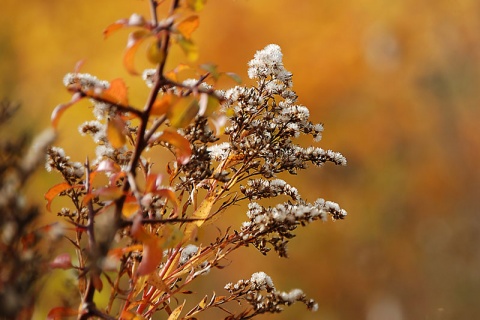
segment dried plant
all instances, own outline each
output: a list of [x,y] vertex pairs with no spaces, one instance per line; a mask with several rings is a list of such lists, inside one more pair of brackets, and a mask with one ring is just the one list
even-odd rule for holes
[[38,229],[40,209],[27,202],[24,193],[24,189],[33,173],[44,160],[44,154],[49,144],[53,141],[54,135],[52,131],[47,131],[37,137],[29,147],[29,139],[28,134],[22,134],[18,137],[13,137],[5,132],[5,127],[18,110],[19,106],[4,99],[0,104],[0,129],[2,129],[2,137],[8,136],[0,141],[0,286],[0,319],[27,319],[31,316],[36,295],[40,287],[38,281],[43,273],[48,269],[48,255],[40,248],[46,244],[45,238],[49,242],[57,239],[60,234],[56,223]]
[[[238,248],[252,245],[265,255],[271,248],[281,257],[287,257],[287,244],[296,228],[316,220],[343,219],[347,213],[335,203],[319,199],[312,203],[305,201],[295,188],[278,177],[284,173],[294,174],[310,165],[321,166],[327,162],[345,166],[346,159],[339,153],[317,147],[302,147],[296,142],[300,135],[311,136],[315,143],[320,140],[324,126],[310,122],[308,108],[297,103],[297,96],[292,87],[292,74],[284,68],[280,47],[272,44],[257,52],[249,63],[248,76],[257,81],[254,87],[237,86],[225,91],[215,89],[216,82],[225,75],[237,80],[235,75],[218,71],[215,65],[202,65],[197,69],[198,79],[179,80],[178,72],[188,66],[182,64],[167,72],[165,68],[171,45],[179,45],[191,62],[197,57],[197,49],[191,37],[200,20],[195,13],[203,7],[205,0],[172,0],[168,15],[163,19],[157,18],[157,5],[167,5],[166,1],[151,1],[151,20],[136,14],[127,19],[122,19],[107,27],[104,35],[109,36],[117,29],[131,27],[136,29],[129,36],[124,59],[125,66],[130,73],[137,74],[133,61],[139,45],[146,42],[148,59],[156,64],[156,68],[143,71],[142,76],[150,90],[143,109],[129,105],[126,86],[122,79],[104,81],[78,70],[65,76],[64,84],[72,94],[72,101],[57,107],[52,114],[52,124],[56,128],[64,112],[78,101],[85,99],[91,100],[95,119],[79,125],[80,134],[90,136],[97,145],[95,159],[87,159],[84,163],[72,161],[62,148],[53,147],[48,150],[46,170],[59,172],[64,180],[46,192],[47,208],[51,209],[52,201],[58,196],[70,198],[72,205],[57,212],[74,228],[67,235],[76,250],[75,260],[66,253],[56,257],[54,267],[78,270],[79,308],[57,307],[48,316],[53,319],[76,314],[80,320],[95,317],[106,319],[151,319],[155,313],[166,312],[170,319],[194,319],[199,314],[211,308],[220,308],[227,313],[225,319],[248,319],[262,313],[274,313],[298,301],[303,303],[311,310],[317,310],[317,304],[297,288],[287,293],[276,290],[270,278],[263,272],[254,273],[250,279],[226,285],[226,295],[202,299],[191,311],[183,311],[185,295],[192,280],[218,267],[226,256]],[[236,230],[233,225],[211,242],[206,244],[198,234],[198,230],[212,223],[240,202],[248,202],[247,221]],[[101,309],[95,305],[95,293],[102,290],[105,280],[110,288],[110,297],[107,307]],[[245,301],[250,306],[238,314],[228,311],[227,302]],[[273,207],[261,206],[262,199],[274,198],[281,195],[290,199]],[[155,157],[151,156],[153,150],[165,150]]]

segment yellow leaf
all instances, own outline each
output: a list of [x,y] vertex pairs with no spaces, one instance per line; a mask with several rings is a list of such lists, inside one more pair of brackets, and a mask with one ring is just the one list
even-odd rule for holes
[[111,145],[116,149],[120,148],[124,146],[126,142],[126,136],[124,132],[125,130],[125,123],[119,116],[115,116],[107,121],[107,132],[106,130],[108,140]]
[[198,112],[200,116],[204,116],[206,117],[210,116],[213,112],[217,110],[220,104],[220,101],[214,96],[209,94],[203,93],[202,93],[200,98],[199,105],[199,112]]
[[150,62],[154,64],[158,64],[162,62],[165,57],[164,52],[159,46],[161,42],[158,38],[157,40],[150,43],[147,48],[147,57]]
[[176,128],[184,128],[189,125],[191,121],[195,118],[198,113],[199,109],[198,101],[192,96],[188,96],[180,99],[179,101],[169,108],[167,115],[171,125]]
[[176,28],[181,35],[186,39],[190,39],[193,32],[198,28],[199,24],[199,18],[197,15],[193,15],[188,17],[180,22],[176,25]]
[[199,219],[190,223],[186,224],[184,235],[184,241],[189,241],[196,230],[203,225],[205,221],[209,216],[211,212],[214,202],[215,204],[216,195],[211,195],[204,199],[196,210],[191,217],[193,219]]
[[207,0],[187,0],[187,6],[191,9],[198,12],[198,11],[202,10],[205,5]]
[[205,296],[198,304],[198,306],[200,309],[204,309],[206,305],[208,297],[209,296]]
[[180,315],[185,304],[185,300],[183,303],[184,304],[179,305],[169,316],[167,320],[177,320]]

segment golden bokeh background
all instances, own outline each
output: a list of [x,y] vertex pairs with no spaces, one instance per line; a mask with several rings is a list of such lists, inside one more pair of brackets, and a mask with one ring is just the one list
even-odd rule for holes
[[[265,258],[253,248],[243,249],[232,258],[228,268],[213,272],[198,284],[199,290],[224,294],[222,287],[227,282],[250,277],[251,273],[261,270],[271,275],[278,289],[287,291],[298,286],[319,302],[319,311],[311,314],[301,306],[293,306],[280,315],[266,316],[261,319],[371,319],[472,319],[480,317],[480,305],[477,300],[480,294],[480,167],[480,108],[480,2],[473,0],[446,1],[378,0],[210,0],[200,15],[201,26],[193,36],[200,49],[199,63],[216,62],[221,70],[236,72],[247,82],[246,65],[256,51],[273,42],[282,46],[285,67],[294,74],[294,87],[301,103],[310,108],[312,121],[325,123],[324,137],[319,146],[341,152],[348,158],[348,167],[311,168],[290,180],[310,202],[320,196],[337,202],[350,213],[345,221],[312,224],[291,241],[289,259],[279,259],[273,253]],[[132,104],[141,106],[147,92],[140,79],[128,75],[120,62],[128,31],[120,31],[105,41],[101,31],[109,24],[134,12],[148,15],[147,0],[75,1],[62,0],[34,1],[2,0],[0,20],[0,95],[22,103],[22,113],[10,124],[12,137],[23,129],[36,134],[48,126],[51,109],[70,98],[62,84],[64,74],[73,70],[76,62],[85,58],[83,70],[104,79],[124,78],[129,86]],[[84,106],[75,106],[61,119],[59,143],[75,160],[83,161],[86,154],[93,154],[92,144],[77,133],[78,124],[92,117]],[[30,201],[43,203],[43,193],[60,178],[39,171],[28,189]],[[50,287],[47,299],[43,296],[41,310],[48,310],[56,291]],[[234,225],[244,220],[244,210],[230,213]],[[170,61],[180,61],[184,58],[177,55]]]

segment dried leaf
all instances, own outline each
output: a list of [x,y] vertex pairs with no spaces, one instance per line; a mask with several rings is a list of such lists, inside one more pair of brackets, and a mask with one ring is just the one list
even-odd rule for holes
[[190,39],[193,32],[198,28],[200,21],[199,22],[199,17],[197,15],[193,15],[188,17],[177,24],[176,27],[177,31],[186,39]]
[[192,152],[191,148],[190,143],[187,139],[171,128],[166,128],[158,138],[158,140],[166,142],[175,147],[175,153],[177,160],[177,162],[181,164],[185,164],[189,162]]
[[182,311],[186,301],[184,300],[183,304],[182,304],[178,306],[174,310],[169,316],[167,320],[177,320],[180,315]]
[[171,125],[176,128],[184,128],[189,125],[194,118],[195,118],[198,113],[199,109],[198,101],[192,95],[187,97],[182,97],[179,101],[169,108],[167,115]]
[[47,201],[46,208],[50,213],[51,211],[51,204],[54,198],[62,192],[70,189],[74,187],[69,184],[65,182],[54,185],[45,193],[44,197]]
[[54,260],[50,263],[50,267],[53,269],[62,269],[66,270],[72,268],[73,266],[72,264],[70,255],[67,253],[63,253],[54,258]]
[[138,73],[134,67],[134,62],[136,53],[139,47],[142,43],[150,34],[150,33],[144,30],[138,30],[130,33],[124,55],[123,62],[125,67],[130,74],[134,75],[138,75]]

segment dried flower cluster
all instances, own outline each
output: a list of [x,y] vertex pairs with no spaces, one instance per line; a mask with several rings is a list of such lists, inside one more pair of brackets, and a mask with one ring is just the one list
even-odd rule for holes
[[[149,319],[157,312],[166,312],[171,320],[180,319],[184,303],[176,306],[174,301],[181,300],[187,286],[200,275],[212,275],[211,269],[222,266],[223,258],[238,248],[253,245],[265,255],[272,247],[281,257],[287,257],[287,244],[295,229],[316,220],[343,219],[347,213],[335,203],[319,199],[312,204],[305,201],[294,186],[279,178],[280,173],[294,174],[310,165],[321,166],[328,162],[345,166],[346,160],[340,153],[315,147],[302,147],[295,141],[302,135],[310,136],[315,143],[321,139],[323,125],[310,122],[308,108],[297,103],[297,95],[293,89],[292,74],[284,68],[280,47],[272,44],[257,52],[249,63],[248,76],[258,82],[254,87],[237,86],[228,90],[215,90],[215,84],[221,74],[212,66],[202,66],[208,72],[196,79],[177,80],[176,68],[168,72],[163,69],[173,37],[190,59],[196,55],[190,35],[198,24],[198,15],[183,16],[175,10],[183,6],[184,12],[199,10],[201,1],[172,1],[169,17],[159,21],[155,14],[150,21],[137,14],[118,21],[106,29],[106,36],[121,27],[142,28],[131,34],[127,45],[126,66],[131,73],[137,74],[132,65],[133,54],[141,41],[152,40],[148,58],[157,62],[157,68],[143,71],[143,79],[151,91],[143,110],[129,106],[125,83],[120,79],[105,81],[86,73],[72,72],[65,77],[64,84],[72,94],[72,101],[56,107],[51,120],[55,128],[63,112],[82,98],[92,101],[94,119],[79,125],[79,134],[90,136],[96,144],[96,158],[83,163],[72,161],[60,147],[51,147],[47,153],[47,170],[60,172],[64,181],[51,188],[46,195],[48,209],[57,196],[70,197],[73,207],[62,207],[57,213],[74,226],[74,232],[68,236],[76,248],[76,261],[64,253],[56,261],[55,267],[67,269],[75,266],[79,279],[80,309],[59,308],[52,310],[51,316],[78,313],[79,320],[94,316],[105,319],[142,317]],[[233,301],[246,301],[252,306],[239,314],[229,313],[225,319],[245,319],[263,313],[275,313],[298,301],[303,303],[311,310],[317,310],[317,304],[297,288],[287,293],[276,290],[271,279],[262,271],[245,280],[225,286],[230,295],[205,299],[183,316],[189,318],[210,308],[226,310],[224,304]],[[248,202],[247,220],[238,230],[228,229],[213,242],[203,243],[197,231],[212,222],[239,202]],[[104,287],[105,279],[111,288],[109,302],[103,310],[95,305],[95,294]],[[288,200],[273,207],[263,207],[259,201],[285,195]],[[152,13],[160,3],[151,0]],[[152,158],[152,150],[162,150]]]

